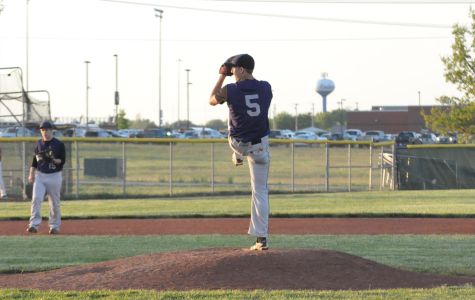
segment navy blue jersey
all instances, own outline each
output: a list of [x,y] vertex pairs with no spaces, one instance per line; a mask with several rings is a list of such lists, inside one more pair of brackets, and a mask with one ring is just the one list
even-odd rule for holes
[[240,139],[245,142],[248,142],[258,138],[262,138],[270,133],[268,114],[269,109],[273,95],[270,84],[265,81],[259,81],[254,79],[240,81],[225,86],[226,92],[226,101],[229,108],[229,132],[230,136]]
[[[31,166],[35,168],[39,171],[43,173],[52,173],[61,171],[65,162],[66,155],[64,143],[53,137],[50,141],[44,141],[41,139],[37,141],[34,151],[35,155],[34,155],[32,164]],[[52,158],[61,159],[61,164],[57,165],[52,162]]]

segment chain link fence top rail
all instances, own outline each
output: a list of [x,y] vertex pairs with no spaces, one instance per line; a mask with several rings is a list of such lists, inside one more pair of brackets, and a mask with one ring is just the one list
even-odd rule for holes
[[[225,139],[167,139],[145,138],[134,139],[122,138],[59,138],[66,144],[67,160],[63,170],[62,199],[161,197],[212,194],[250,194],[250,183],[249,170],[245,162],[244,166],[235,167],[231,161],[231,152]],[[271,162],[268,182],[270,193],[357,191],[392,189],[393,167],[382,162],[383,153],[392,154],[394,150],[393,142],[380,143],[339,141],[315,141],[270,139]],[[8,193],[12,199],[26,200],[23,193],[32,159],[34,146],[38,138],[0,138],[3,161],[3,175]]]

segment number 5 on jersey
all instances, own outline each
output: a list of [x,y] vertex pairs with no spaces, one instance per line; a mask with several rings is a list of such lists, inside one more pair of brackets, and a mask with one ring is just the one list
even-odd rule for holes
[[[247,110],[247,114],[252,117],[256,117],[260,115],[261,111],[259,104],[256,101],[258,100],[259,96],[258,94],[254,94],[250,95],[245,95],[245,99],[246,105],[249,109]],[[253,101],[254,99],[254,103]]]

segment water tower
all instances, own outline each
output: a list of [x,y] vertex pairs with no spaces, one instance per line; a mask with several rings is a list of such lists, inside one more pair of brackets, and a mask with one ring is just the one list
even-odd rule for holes
[[326,105],[327,101],[326,97],[335,89],[335,85],[333,81],[329,79],[326,78],[328,74],[326,73],[322,73],[322,79],[320,79],[317,83],[316,92],[318,93],[322,96],[323,100],[323,112],[327,112]]

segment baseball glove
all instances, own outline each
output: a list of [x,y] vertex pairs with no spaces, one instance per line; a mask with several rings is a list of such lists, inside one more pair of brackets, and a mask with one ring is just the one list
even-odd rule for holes
[[225,75],[227,76],[231,76],[234,74],[231,71],[233,65],[231,63],[227,62],[223,63],[225,64],[222,64],[219,70],[219,74]]

